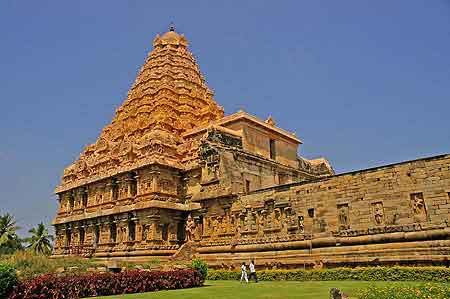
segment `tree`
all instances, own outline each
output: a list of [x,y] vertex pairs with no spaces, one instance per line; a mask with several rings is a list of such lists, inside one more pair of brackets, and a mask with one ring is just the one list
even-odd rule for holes
[[35,227],[29,230],[31,237],[25,240],[29,243],[28,248],[34,252],[38,254],[45,254],[47,255],[51,253],[53,248],[52,243],[54,237],[49,234],[48,230],[42,222]]
[[0,253],[10,253],[18,249],[22,249],[21,241],[18,236],[16,231],[20,229],[16,224],[16,222],[11,214],[7,213],[0,216]]

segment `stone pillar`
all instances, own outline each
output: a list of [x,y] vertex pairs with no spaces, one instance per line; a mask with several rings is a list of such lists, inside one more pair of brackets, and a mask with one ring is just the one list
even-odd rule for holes
[[177,236],[177,226],[175,222],[170,222],[168,228],[168,243],[171,245],[173,245],[177,244],[178,239]]
[[93,244],[94,238],[94,226],[96,225],[92,222],[85,226],[85,239],[84,244],[86,245]]
[[160,215],[156,213],[154,213],[146,217],[148,218],[147,219],[148,223],[149,226],[147,234],[147,241],[155,243],[153,242],[162,241],[161,230],[159,227],[160,217]]
[[140,242],[142,241],[142,235],[143,227],[142,223],[141,223],[138,218],[138,220],[136,220],[135,235],[135,241]]

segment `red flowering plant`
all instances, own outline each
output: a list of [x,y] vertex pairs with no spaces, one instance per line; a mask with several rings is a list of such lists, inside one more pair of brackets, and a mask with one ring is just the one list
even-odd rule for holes
[[120,273],[107,273],[76,276],[64,276],[44,275],[19,283],[8,297],[10,299],[25,299],[38,298],[61,299],[75,299],[87,297],[146,292],[195,287],[201,286],[204,280],[198,271],[189,269],[190,270],[162,271],[143,271],[137,270]]

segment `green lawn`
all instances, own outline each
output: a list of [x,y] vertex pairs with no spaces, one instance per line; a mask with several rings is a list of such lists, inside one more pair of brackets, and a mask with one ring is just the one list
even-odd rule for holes
[[[122,295],[103,297],[96,297],[106,299],[150,299],[170,299],[174,298],[193,299],[208,299],[213,298],[217,299],[232,298],[247,298],[251,299],[268,298],[272,299],[283,298],[319,299],[321,298],[328,299],[330,288],[337,287],[352,298],[357,298],[358,290],[372,284],[382,285],[398,283],[405,284],[404,282],[376,282],[354,281],[310,281],[306,282],[284,281],[266,281],[257,283],[241,284],[237,281],[207,281],[203,287],[197,288],[176,290],[153,292],[147,293]],[[412,282],[407,282],[406,284],[415,284]]]

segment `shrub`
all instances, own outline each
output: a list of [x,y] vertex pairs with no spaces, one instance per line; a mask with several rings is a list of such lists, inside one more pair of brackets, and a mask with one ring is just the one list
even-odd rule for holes
[[87,272],[88,267],[101,266],[100,264],[95,264],[89,259],[77,257],[53,258],[49,258],[48,256],[36,254],[29,251],[17,251],[16,253],[6,256],[0,256],[0,263],[11,265],[17,270],[20,279],[29,279],[44,274],[55,273],[58,268],[66,268],[64,269],[72,268],[72,270],[66,273],[74,274],[72,273],[82,273]]
[[206,279],[208,275],[208,267],[207,263],[199,259],[195,259],[193,260],[192,261],[190,267],[195,270],[199,271],[204,281]]
[[[341,268],[313,270],[266,270],[258,272],[258,279],[270,281],[279,280],[312,281],[351,280],[376,281],[423,281],[450,282],[450,269],[442,267],[370,267],[368,268]],[[208,272],[208,279],[213,280],[235,280],[240,278],[240,272],[220,270],[213,270]]]
[[428,284],[416,285],[412,286],[408,285],[399,285],[379,287],[373,285],[360,291],[358,299],[380,299],[378,298],[388,299],[446,299],[450,298],[450,286],[442,284],[434,284],[426,283]]
[[202,286],[203,280],[199,272],[194,270],[188,269],[189,270],[165,271],[139,271],[137,270],[120,273],[106,273],[86,275],[70,276],[65,276],[43,275],[30,280],[19,283],[18,285],[10,295],[9,299],[47,298],[60,299],[75,299],[96,296],[104,296],[120,294],[148,292],[152,291],[185,288]]
[[16,285],[18,281],[18,280],[15,269],[9,265],[1,264],[0,265],[0,298],[4,298]]

